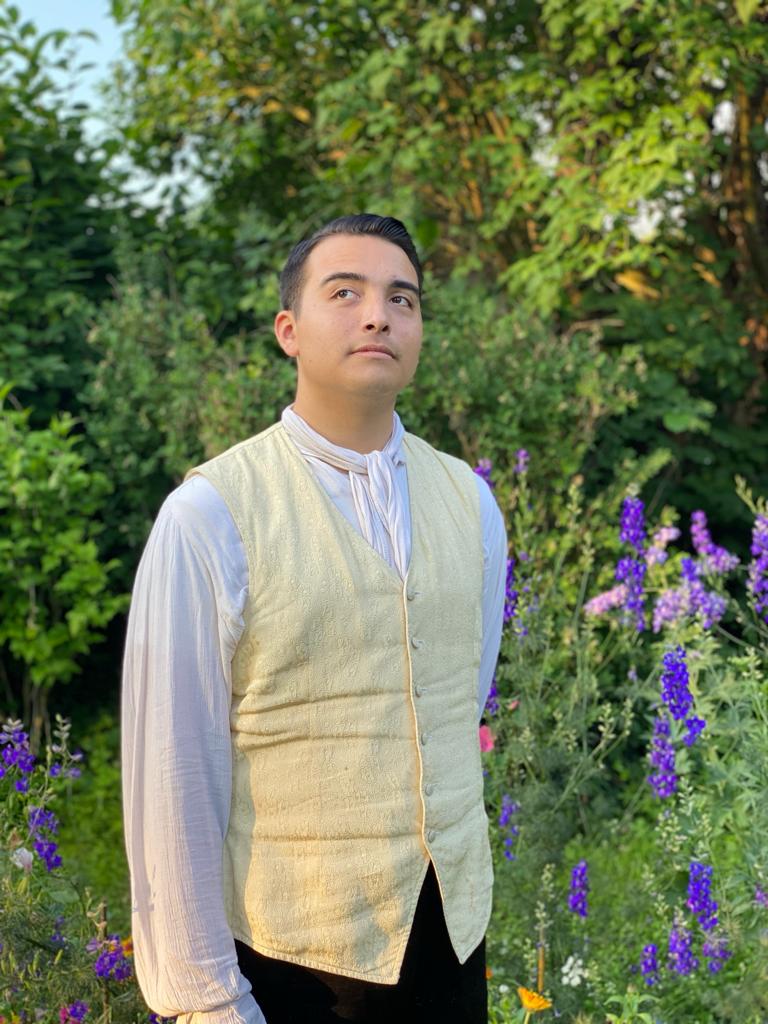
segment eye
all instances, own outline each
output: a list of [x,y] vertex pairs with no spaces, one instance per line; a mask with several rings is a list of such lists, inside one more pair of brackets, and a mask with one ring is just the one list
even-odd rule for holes
[[342,293],[351,293],[351,289],[347,288],[340,288],[333,294],[332,298],[340,297]]
[[406,296],[404,295],[396,295],[392,298],[397,298],[404,299],[408,306],[412,307],[413,305],[412,301]]

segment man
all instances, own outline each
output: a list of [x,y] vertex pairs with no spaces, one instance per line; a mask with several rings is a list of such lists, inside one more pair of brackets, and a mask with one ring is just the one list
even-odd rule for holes
[[503,611],[506,540],[501,515],[485,482],[464,464],[404,432],[394,409],[397,396],[415,374],[422,340],[421,267],[408,231],[396,219],[363,214],[336,219],[294,248],[281,275],[281,304],[273,326],[280,348],[297,363],[297,396],[278,423],[193,470],[163,505],[139,565],[128,625],[122,699],[122,762],[126,845],[132,881],[134,950],[138,979],[149,1006],[186,1024],[267,1024],[438,1018],[445,1024],[487,1022],[484,934],[490,917],[493,881],[477,732],[498,652]]

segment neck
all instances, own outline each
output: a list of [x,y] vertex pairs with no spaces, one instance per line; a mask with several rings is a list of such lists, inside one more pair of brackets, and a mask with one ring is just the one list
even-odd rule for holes
[[333,444],[364,454],[383,449],[392,434],[394,403],[388,402],[373,408],[369,401],[358,406],[354,403],[330,404],[315,402],[298,392],[292,408],[307,424]]

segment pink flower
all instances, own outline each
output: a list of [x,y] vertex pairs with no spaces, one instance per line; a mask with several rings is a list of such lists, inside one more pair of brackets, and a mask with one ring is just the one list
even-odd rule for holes
[[479,734],[480,748],[483,753],[491,750],[494,748],[494,740],[490,728],[486,725],[479,726]]

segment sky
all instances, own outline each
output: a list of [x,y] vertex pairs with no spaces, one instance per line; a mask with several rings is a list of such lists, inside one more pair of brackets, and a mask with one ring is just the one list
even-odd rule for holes
[[[87,62],[96,65],[91,69],[81,73],[77,84],[70,94],[73,102],[82,101],[95,108],[95,114],[103,106],[96,90],[97,83],[108,76],[110,63],[118,59],[122,49],[122,31],[111,17],[109,0],[79,0],[75,3],[67,4],[50,0],[11,0],[19,9],[23,20],[33,22],[40,33],[56,29],[66,29],[70,31],[89,30],[97,34],[98,40],[81,39],[76,42],[79,63]],[[90,119],[89,131],[96,132],[101,125],[98,116]]]
[[[72,102],[86,102],[92,110],[85,120],[85,134],[95,141],[109,129],[104,114],[104,102],[98,91],[98,85],[110,77],[110,65],[122,55],[124,30],[111,17],[109,0],[78,0],[70,4],[62,4],[60,0],[11,0],[12,4],[20,9],[22,21],[32,21],[40,34],[57,29],[65,29],[69,31],[89,30],[97,36],[96,40],[84,38],[69,41],[76,49],[78,64],[91,63],[93,67],[80,73],[69,94]],[[144,202],[154,205],[158,202],[160,189],[170,180],[180,180],[181,176],[159,179],[135,170],[127,186]],[[191,203],[202,197],[203,191],[192,184]],[[51,47],[48,52],[51,57],[56,51]],[[66,76],[60,80],[62,84],[69,80]]]

